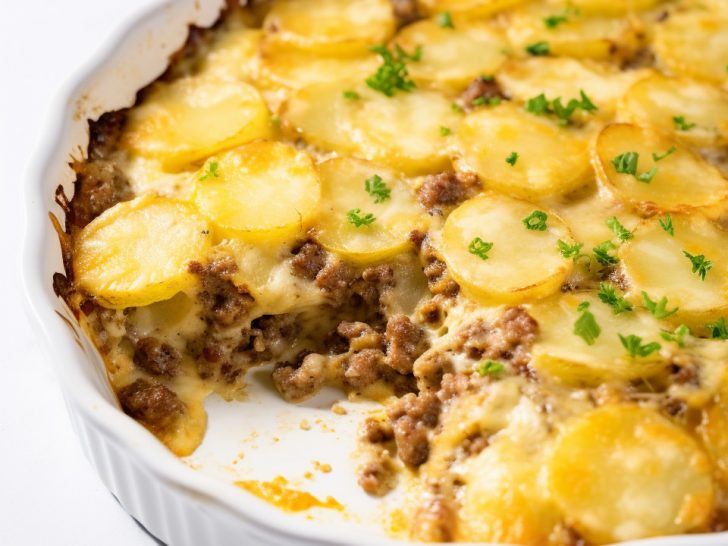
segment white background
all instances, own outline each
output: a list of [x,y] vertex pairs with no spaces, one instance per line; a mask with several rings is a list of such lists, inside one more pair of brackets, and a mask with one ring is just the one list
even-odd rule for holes
[[61,89],[111,36],[115,28],[149,4],[151,0],[0,0],[0,164],[0,358],[0,544],[4,546],[47,545],[100,546],[149,546],[156,543],[122,509],[104,487],[82,454],[71,428],[56,379],[53,360],[44,355],[39,336],[31,327],[20,282],[20,247],[24,223],[21,191],[46,125],[49,108]]

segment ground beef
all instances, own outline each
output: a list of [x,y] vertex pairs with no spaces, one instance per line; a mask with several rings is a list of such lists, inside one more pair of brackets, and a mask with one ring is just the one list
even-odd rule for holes
[[74,163],[73,167],[76,173],[77,177],[74,183],[74,196],[70,203],[66,221],[67,230],[70,232],[84,227],[103,212],[120,202],[132,199],[134,195],[126,175],[113,162],[101,159],[91,161]]
[[362,389],[374,383],[380,378],[382,374],[381,370],[384,362],[384,354],[379,349],[364,349],[349,356],[344,365],[344,380],[347,384],[355,389]]
[[174,347],[154,337],[143,337],[136,342],[134,350],[133,360],[134,364],[148,373],[157,376],[161,376],[174,377],[178,372],[181,361],[181,355]]
[[350,288],[354,280],[355,276],[352,270],[344,263],[337,259],[329,259],[322,269],[317,273],[314,282],[317,287],[330,294],[332,299],[336,303],[342,303],[346,301],[350,294]]
[[401,25],[404,25],[419,19],[420,17],[416,0],[390,0],[395,16]]
[[393,488],[396,474],[396,469],[391,460],[390,456],[385,452],[381,452],[378,457],[373,457],[359,469],[358,485],[367,493],[376,496],[382,496],[388,492]]
[[451,502],[446,499],[441,495],[431,495],[426,498],[421,507],[417,512],[411,525],[412,535],[412,540],[417,540],[431,542],[449,542],[453,540],[456,521],[455,510]]
[[538,323],[521,307],[510,307],[495,322],[489,323],[481,319],[470,324],[461,331],[458,337],[458,348],[473,360],[489,359],[510,363],[515,370],[524,372],[528,371],[528,365],[530,361],[530,349],[538,334]]
[[508,99],[494,78],[488,78],[481,76],[474,79],[463,92],[460,97],[460,101],[467,107],[472,107],[475,100],[482,98],[485,102],[494,99]]
[[370,325],[362,322],[356,322],[342,321],[337,328],[337,333],[342,337],[348,341],[349,346],[349,350],[356,351],[368,348],[382,350],[384,347],[384,336],[371,327]]
[[168,430],[174,425],[177,420],[185,411],[185,406],[175,393],[162,384],[152,383],[144,379],[139,379],[117,391],[118,398],[122,408],[125,413],[154,431],[160,432]]
[[414,361],[429,347],[423,329],[417,326],[405,315],[399,314],[389,318],[386,329],[385,338],[387,347],[386,352],[385,364],[401,374],[411,374]]
[[480,189],[480,183],[478,177],[473,173],[456,173],[452,171],[447,171],[425,177],[423,184],[418,190],[418,198],[421,205],[432,213],[442,214],[442,208],[456,205],[468,198],[474,196]]
[[189,271],[199,276],[201,280],[201,288],[197,295],[197,300],[203,305],[205,319],[224,326],[229,326],[241,320],[254,303],[253,297],[245,290],[232,282],[231,275],[237,271],[237,265],[232,258],[227,256],[215,260],[204,266],[198,262],[190,262]]
[[302,358],[299,365],[279,364],[273,371],[272,378],[277,389],[286,401],[296,403],[304,401],[317,393],[323,385],[326,378],[327,366],[327,358],[317,354],[309,354]]
[[436,426],[438,422],[441,404],[436,394],[432,391],[423,391],[417,395],[410,393],[395,401],[388,409],[388,415],[391,421],[399,458],[406,464],[412,467],[417,467],[426,462],[429,456],[429,450],[428,431]]
[[418,358],[413,367],[413,371],[418,381],[418,385],[422,389],[428,388],[433,389],[439,389],[445,375],[454,371],[454,367],[450,357],[443,353],[438,351],[430,351]]
[[88,152],[89,160],[93,160],[106,158],[112,153],[117,150],[119,141],[123,133],[126,122],[128,109],[124,109],[116,111],[108,112],[101,115],[98,120],[89,122],[89,143]]
[[630,70],[654,67],[656,60],[656,56],[653,50],[649,47],[641,47],[635,51],[632,55],[621,63],[621,70]]
[[301,331],[301,325],[295,314],[282,314],[280,315],[264,315],[253,320],[251,324],[251,331],[252,338],[251,346],[258,353],[267,352],[272,356],[280,354],[285,351],[290,344]]
[[291,261],[291,267],[294,275],[308,280],[314,280],[324,267],[326,263],[326,253],[317,243],[310,241],[306,241],[301,246],[294,248],[292,252],[294,255]]
[[451,371],[443,375],[438,393],[438,397],[443,403],[463,395],[479,391],[489,380],[476,373],[471,373],[467,374],[461,373],[455,373]]
[[394,440],[394,432],[391,425],[388,421],[381,420],[373,417],[368,417],[364,422],[361,429],[361,437],[365,442],[373,444],[379,444],[388,442]]
[[429,290],[434,295],[442,294],[446,297],[453,297],[457,295],[459,291],[459,286],[450,276],[445,262],[441,260],[439,255],[433,245],[426,238],[421,246],[420,257],[423,264],[423,272],[427,280]]

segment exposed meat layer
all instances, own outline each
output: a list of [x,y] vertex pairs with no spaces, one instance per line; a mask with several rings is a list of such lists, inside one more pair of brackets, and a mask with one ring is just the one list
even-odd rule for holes
[[480,189],[480,183],[477,175],[473,173],[458,173],[451,171],[446,171],[441,173],[427,176],[418,191],[418,198],[421,205],[432,213],[442,214],[444,207],[451,207],[460,203],[466,199],[474,196]]
[[154,337],[143,337],[136,342],[134,351],[133,360],[134,364],[151,375],[173,377],[177,375],[181,360],[181,355],[175,348],[164,342]]
[[117,392],[118,398],[124,412],[140,422],[155,432],[164,432],[171,428],[185,411],[185,406],[175,393],[165,386],[158,383],[152,383],[143,379],[138,379],[132,383],[122,388]]
[[189,268],[190,272],[199,276],[201,280],[201,289],[197,295],[197,299],[204,307],[206,319],[223,326],[229,326],[241,319],[254,304],[254,300],[248,292],[232,282],[231,277],[238,269],[236,264],[231,257],[223,257],[203,266],[197,262],[191,262]]
[[434,391],[423,391],[417,395],[410,393],[395,401],[388,409],[388,414],[392,423],[398,456],[406,464],[413,467],[417,467],[426,462],[429,456],[429,445],[428,432],[437,425],[442,404]]

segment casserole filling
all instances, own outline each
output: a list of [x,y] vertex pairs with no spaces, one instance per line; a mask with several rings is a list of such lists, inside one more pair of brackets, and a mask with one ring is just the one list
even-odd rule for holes
[[162,77],[140,91],[134,106],[91,120],[87,158],[72,163],[77,176],[72,197],[57,189],[65,226],[54,218],[66,269],[53,277],[55,292],[65,300],[102,355],[121,408],[180,457],[194,452],[206,430],[205,399],[211,392],[230,400],[243,397],[247,370],[266,365],[281,397],[295,405],[328,386],[382,403],[361,425],[358,483],[370,495],[383,496],[398,487],[409,489],[398,513],[400,537],[423,541],[485,541],[541,546],[605,544],[635,538],[724,530],[728,482],[728,253],[728,6],[720,0],[549,0],[277,0],[241,7],[231,4],[212,28],[194,28]]

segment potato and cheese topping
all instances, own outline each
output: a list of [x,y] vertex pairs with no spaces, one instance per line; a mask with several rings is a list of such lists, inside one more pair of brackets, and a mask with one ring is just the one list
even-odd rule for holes
[[326,385],[383,404],[361,424],[358,483],[370,495],[383,497],[397,487],[409,487],[397,510],[404,522],[398,538],[429,542],[481,542],[547,546],[599,545],[648,537],[717,531],[728,526],[728,4],[724,0],[273,0],[226,8],[212,28],[196,28],[160,78],[140,92],[134,105],[91,121],[87,159],[72,163],[77,176],[72,197],[56,192],[67,221],[61,239],[66,270],[53,283],[102,354],[121,408],[181,457],[194,452],[206,433],[205,397],[214,392],[228,400],[242,398],[250,368],[266,367],[280,395],[291,404],[305,401]]

